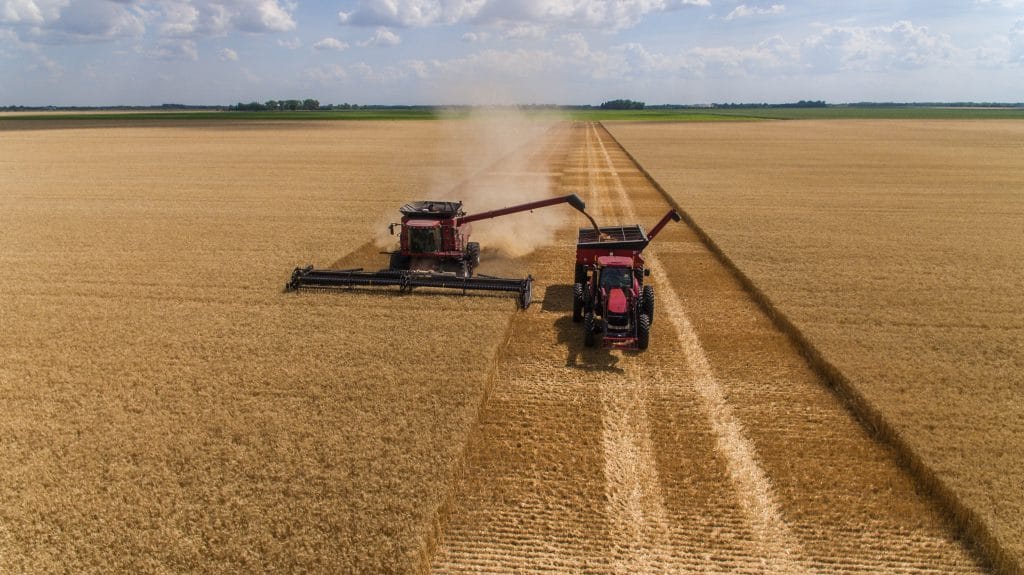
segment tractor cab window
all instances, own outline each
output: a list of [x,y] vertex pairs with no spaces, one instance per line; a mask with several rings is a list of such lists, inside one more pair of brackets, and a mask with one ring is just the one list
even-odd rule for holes
[[433,253],[439,251],[440,243],[440,236],[439,229],[435,227],[427,228],[413,228],[408,228],[409,238],[409,251],[413,253]]
[[631,269],[623,267],[608,267],[601,270],[600,281],[600,286],[607,291],[615,288],[630,289],[633,287],[633,278]]

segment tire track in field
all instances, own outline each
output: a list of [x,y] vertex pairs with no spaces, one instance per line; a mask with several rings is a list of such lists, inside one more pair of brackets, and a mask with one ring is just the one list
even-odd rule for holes
[[[710,425],[716,437],[716,447],[726,458],[729,474],[737,493],[739,501],[752,528],[769,570],[778,573],[796,573],[804,571],[799,562],[802,553],[799,545],[783,519],[771,482],[758,462],[756,450],[744,432],[742,424],[733,412],[695,331],[654,250],[649,248],[644,253],[645,260],[658,287],[658,304],[671,320],[687,363],[694,379],[694,387],[701,399]],[[624,211],[625,221],[634,223],[638,220],[628,194],[616,170],[597,124],[591,124],[589,128],[599,149],[605,169],[611,174],[612,187]]]
[[[929,510],[885,452],[873,444],[821,384],[793,348],[776,344],[781,337],[688,227],[670,225],[645,254],[659,289],[658,316],[649,350],[638,355],[583,347],[581,329],[570,318],[575,229],[562,229],[555,243],[529,256],[527,269],[537,277],[535,306],[513,316],[511,337],[496,366],[493,387],[481,411],[479,432],[470,438],[463,481],[454,496],[450,519],[432,563],[433,573],[745,573],[975,573],[979,571],[955,540],[928,518]],[[567,165],[550,167],[560,174],[560,193],[578,193],[607,225],[648,222],[668,209],[661,197],[603,128],[576,124]],[[676,285],[685,287],[688,299],[680,298]]]
[[[607,513],[613,529],[611,539],[615,549],[613,568],[616,573],[652,574],[661,572],[674,561],[668,528],[669,522],[657,470],[648,414],[647,389],[636,369],[628,373],[606,378],[600,384],[602,411],[602,435]],[[589,127],[586,131],[587,175],[586,200],[591,213],[599,222],[606,222],[619,211],[598,192],[608,190],[608,177],[613,175],[613,170],[607,167],[600,153],[598,133]],[[682,566],[676,561],[675,569]]]

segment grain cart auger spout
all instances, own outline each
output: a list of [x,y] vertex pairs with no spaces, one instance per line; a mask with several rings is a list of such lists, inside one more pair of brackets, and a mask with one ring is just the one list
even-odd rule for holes
[[410,291],[420,287],[459,290],[465,294],[471,291],[511,292],[517,294],[519,306],[525,310],[532,300],[532,275],[522,279],[473,275],[480,262],[480,244],[469,241],[471,223],[525,211],[566,203],[587,216],[596,229],[596,222],[585,212],[585,203],[574,194],[469,215],[464,212],[461,202],[439,201],[419,201],[406,204],[400,208],[401,222],[388,225],[392,234],[399,228],[399,249],[388,253],[390,257],[389,267],[379,271],[319,269],[312,266],[296,268],[286,286],[286,291],[308,288],[396,287],[403,291]]
[[640,225],[579,229],[577,246],[572,320],[584,323],[584,344],[590,348],[600,343],[602,347],[643,351],[649,347],[650,328],[654,318],[654,291],[652,286],[643,284],[650,270],[645,267],[642,251],[669,221],[679,221],[682,217],[674,210],[670,210],[648,234]]

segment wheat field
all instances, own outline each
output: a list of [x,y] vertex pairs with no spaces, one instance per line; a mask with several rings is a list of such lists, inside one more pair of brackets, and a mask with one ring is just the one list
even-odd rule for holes
[[381,265],[371,241],[401,204],[468,174],[473,166],[463,161],[466,125],[441,122],[207,125],[168,123],[159,127],[74,125],[0,132],[0,467],[0,572],[213,572],[294,571],[409,572],[427,560],[439,509],[462,460],[465,438],[481,401],[493,358],[515,306],[511,298],[428,297],[364,294],[281,293],[292,267],[314,263],[323,267],[360,252]]
[[1024,560],[1024,425],[1024,205],[1024,125],[1018,122],[890,121],[818,121],[719,125],[609,124],[612,133],[764,294],[848,381],[861,398],[863,411],[891,427],[892,440],[906,447],[920,477],[941,495],[952,510],[1004,569],[1017,571]]

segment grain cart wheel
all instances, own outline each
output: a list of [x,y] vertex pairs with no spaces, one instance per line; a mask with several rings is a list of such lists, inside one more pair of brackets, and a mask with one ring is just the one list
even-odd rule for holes
[[587,270],[585,265],[581,264],[575,264],[575,270],[574,283],[581,284],[585,283],[587,278]]
[[573,287],[573,306],[572,321],[577,323],[583,320],[583,305],[584,289],[582,283],[576,283]]
[[641,314],[638,327],[637,348],[642,351],[648,348],[650,336],[650,324],[651,326],[650,318],[645,314]]
[[584,317],[583,327],[584,329],[584,343],[586,347],[594,347],[595,343],[595,317],[593,312],[587,312]]
[[655,302],[653,286],[648,285],[643,287],[642,294],[642,313],[647,315],[650,324],[653,324]]
[[466,252],[466,260],[468,264],[470,275],[472,275],[473,271],[480,263],[480,245],[476,242],[468,242]]

